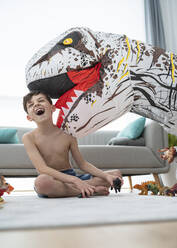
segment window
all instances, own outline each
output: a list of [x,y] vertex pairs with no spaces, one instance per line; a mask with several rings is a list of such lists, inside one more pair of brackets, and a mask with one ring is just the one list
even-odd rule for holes
[[0,41],[1,53],[0,66],[1,70],[0,99],[1,125],[10,125],[31,126],[32,124],[25,119],[25,115],[22,106],[22,96],[28,92],[25,82],[25,67],[28,61],[34,53],[50,40],[54,38],[64,31],[72,27],[81,26],[87,26],[96,31],[101,31],[122,34],[126,34],[128,37],[140,40],[145,41],[144,6],[144,1],[140,0],[95,0],[86,1],[80,0],[70,0],[66,1],[50,0],[33,0],[29,1],[17,0],[11,0],[7,1],[1,1],[0,6],[0,21],[1,37]]

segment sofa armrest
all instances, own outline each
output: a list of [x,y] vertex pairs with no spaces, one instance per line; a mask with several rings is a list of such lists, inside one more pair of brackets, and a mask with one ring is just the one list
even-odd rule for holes
[[0,144],[0,169],[2,169],[19,168],[17,169],[23,168],[34,169],[34,167],[31,162],[26,152],[23,144]]
[[167,133],[161,125],[156,122],[151,120],[147,120],[147,123],[144,129],[144,133],[143,134],[145,141],[145,146],[151,149],[155,156],[162,162],[162,160],[160,157],[160,153],[159,155],[158,149],[160,149],[168,146],[168,135]]

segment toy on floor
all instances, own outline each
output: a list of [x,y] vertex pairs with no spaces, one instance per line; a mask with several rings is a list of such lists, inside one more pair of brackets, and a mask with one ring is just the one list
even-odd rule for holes
[[170,196],[175,196],[177,193],[177,183],[172,186],[172,187],[165,190],[165,195]]
[[142,191],[138,194],[141,195],[148,195],[148,191],[152,192],[151,193],[151,195],[155,195],[168,196],[175,196],[176,193],[177,195],[177,183],[175,184],[171,187],[164,186],[164,188],[162,185],[162,187],[158,185],[153,181],[149,181],[145,182],[141,183],[143,184],[138,184],[134,185],[133,189],[134,188]]
[[153,185],[157,184],[153,181],[148,181],[146,182],[142,182],[144,183],[134,185],[133,188],[137,189],[141,191],[139,194],[140,195],[147,195],[148,193],[148,185]]
[[35,54],[26,66],[26,79],[28,90],[39,90],[58,100],[55,106],[60,110],[58,118],[57,126],[66,132],[78,138],[84,136],[97,130],[128,112],[132,112],[154,120],[165,126],[172,134],[176,134],[177,125],[177,56],[172,52],[168,52],[163,49],[146,44],[140,41],[131,39],[123,35],[93,31],[88,28],[76,27],[68,30],[52,40]]
[[4,199],[2,197],[5,192],[9,194],[12,193],[10,192],[14,190],[14,189],[11,185],[7,183],[4,177],[5,176],[0,175],[0,203],[3,203],[4,201]]
[[119,190],[120,193],[121,189],[121,180],[118,178],[114,180],[113,183],[113,187],[111,187],[111,190],[114,188],[116,194]]
[[177,154],[176,149],[172,146],[169,148],[159,149],[158,152],[160,152],[164,153],[159,156],[164,160],[167,160],[169,164],[170,163],[173,162],[174,158],[176,155]]
[[150,190],[152,193],[150,194],[154,195],[157,195],[159,192],[159,188],[157,184],[155,184],[149,183],[151,184],[147,184],[147,188],[149,192]]

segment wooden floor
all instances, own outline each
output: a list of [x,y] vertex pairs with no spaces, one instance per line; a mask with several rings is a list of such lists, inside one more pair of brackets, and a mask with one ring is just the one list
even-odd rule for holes
[[164,222],[162,223],[134,224],[124,225],[111,225],[75,228],[50,229],[40,230],[12,231],[4,231],[0,233],[0,246],[6,248],[61,248],[110,248],[114,247],[131,248],[177,248],[177,222]]

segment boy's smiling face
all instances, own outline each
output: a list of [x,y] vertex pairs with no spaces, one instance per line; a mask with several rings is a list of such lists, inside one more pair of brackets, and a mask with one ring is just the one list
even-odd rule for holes
[[31,99],[27,102],[27,113],[28,111],[27,119],[31,121],[40,122],[48,119],[52,117],[52,114],[55,110],[55,106],[49,103],[49,102],[45,96],[41,93],[37,95],[33,95]]

